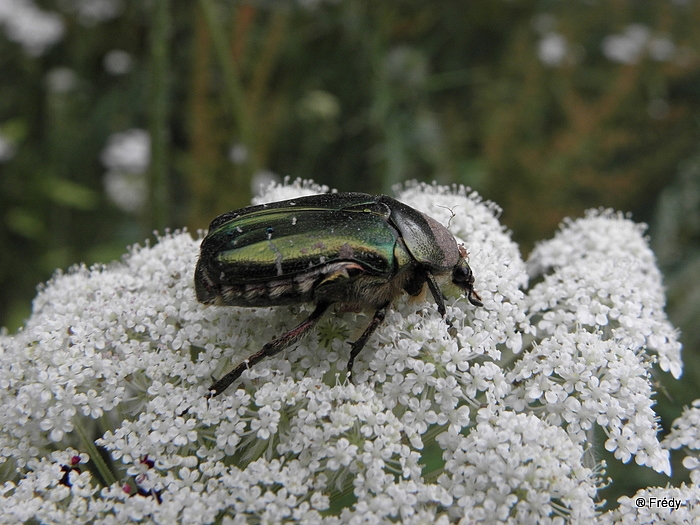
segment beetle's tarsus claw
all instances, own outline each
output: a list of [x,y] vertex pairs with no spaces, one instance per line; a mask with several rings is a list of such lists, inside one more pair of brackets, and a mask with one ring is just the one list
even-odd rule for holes
[[217,390],[215,387],[219,380],[217,377],[212,374],[210,377],[211,381],[211,385],[209,386],[208,391],[206,395],[206,399],[210,399],[216,396],[217,394]]
[[208,389],[208,392],[206,396],[207,399],[210,399],[214,397],[218,394],[217,390],[214,386],[218,383],[219,379],[212,374],[211,376],[210,374],[211,384]]
[[211,398],[215,397],[221,393],[220,389],[216,387],[219,381],[215,379],[209,387],[208,389],[207,398]]

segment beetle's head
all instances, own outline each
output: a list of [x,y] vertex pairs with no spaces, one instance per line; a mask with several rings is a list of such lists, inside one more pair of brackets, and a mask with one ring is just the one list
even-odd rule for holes
[[470,303],[476,306],[484,306],[479,295],[474,289],[474,277],[473,272],[464,258],[460,258],[459,262],[454,267],[452,271],[452,282],[464,291]]

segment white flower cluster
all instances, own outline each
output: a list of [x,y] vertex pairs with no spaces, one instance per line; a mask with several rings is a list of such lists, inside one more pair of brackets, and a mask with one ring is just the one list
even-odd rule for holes
[[[677,421],[666,449],[658,443],[649,372],[654,360],[677,376],[681,369],[678,341],[663,312],[660,276],[638,226],[620,215],[601,211],[565,225],[556,238],[538,247],[527,265],[497,218],[500,210],[462,187],[411,185],[399,189],[399,199],[441,221],[466,246],[484,307],[476,308],[445,285],[448,325],[428,298],[400,299],[354,364],[353,384],[344,376],[350,345],[368,323],[372,312],[328,315],[307,339],[250,369],[220,397],[206,398],[209,384],[309,314],[310,305],[273,308],[204,307],[194,299],[193,272],[200,244],[185,232],[165,235],[154,247],[134,248],[121,263],[57,274],[36,297],[32,316],[20,333],[0,337],[0,523],[229,523],[530,523],[624,523],[645,513],[624,497],[616,510],[603,513],[598,503],[603,471],[585,437],[595,425],[609,435],[605,446],[624,462],[631,459],[667,473],[669,448],[697,449],[698,405]],[[256,203],[329,190],[306,181],[270,186]],[[679,523],[693,523],[698,487],[648,488],[649,495],[682,498],[687,505]],[[547,273],[528,293],[528,267],[532,277]]]
[[651,59],[658,61],[670,61],[676,57],[677,51],[675,44],[666,36],[651,37],[650,30],[647,26],[640,24],[629,24],[621,34],[610,35],[604,38],[601,45],[604,56],[614,62],[626,64],[636,64],[646,52]]
[[103,181],[107,195],[118,207],[127,212],[132,213],[140,212],[145,204],[147,195],[147,185],[145,176],[151,159],[151,142],[149,133],[144,129],[133,128],[123,132],[112,134],[108,139],[107,144],[101,154],[101,160],[108,170],[104,177]]
[[0,4],[0,26],[9,40],[16,42],[24,48],[25,52],[32,56],[39,56],[43,54],[52,46],[63,38],[65,27],[62,17],[57,13],[43,10],[32,0],[3,0]]
[[688,454],[683,460],[683,464],[690,472],[690,478],[696,485],[700,486],[700,400],[694,400],[692,408],[686,408],[681,416],[673,424],[671,431],[666,437],[663,443],[668,449],[675,449],[684,448]]
[[532,18],[532,28],[539,34],[540,38],[537,47],[537,55],[540,61],[547,66],[554,67],[560,66],[568,63],[572,63],[575,59],[575,53],[573,53],[573,47],[568,41],[565,35],[557,31],[557,20],[554,15],[547,13],[541,13]]
[[[623,64],[637,64],[642,58],[647,57],[658,62],[681,62],[683,55],[687,50],[682,47],[678,48],[668,35],[662,33],[654,36],[650,28],[642,24],[628,24],[620,33],[607,35],[602,40],[600,45],[603,56],[612,62]],[[580,61],[583,53],[583,45],[569,42],[566,36],[556,30],[557,20],[553,15],[544,13],[533,18],[533,26],[540,36],[536,51],[539,59],[546,66],[555,67]]]
[[635,495],[630,497],[624,496],[619,499],[620,506],[615,510],[602,516],[600,521],[600,525],[645,525],[668,524],[695,524],[700,523],[700,500],[698,486],[690,486],[683,484],[679,487],[654,487],[639,490]]
[[124,8],[124,0],[62,0],[61,7],[67,11],[77,15],[77,20],[83,25],[89,27],[111,20],[121,15]]
[[655,257],[643,235],[645,225],[636,224],[609,210],[590,210],[584,219],[568,221],[554,239],[540,245],[534,250],[528,263],[530,275],[534,277],[551,270],[542,283],[531,290],[528,295],[531,314],[540,313],[542,320],[537,324],[540,330],[550,334],[570,330],[577,324],[587,330],[603,330],[602,336],[634,351],[650,350],[657,354],[661,369],[678,379],[682,373],[681,347],[675,330],[668,321],[664,311],[665,299],[660,273],[655,264]]
[[589,211],[583,219],[567,222],[553,240],[540,244],[533,252],[529,262],[530,276],[545,274],[542,281],[533,287],[528,294],[528,311],[537,329],[538,341],[508,375],[509,382],[519,384],[510,394],[516,399],[523,399],[557,424],[564,424],[578,443],[584,444],[594,423],[600,425],[609,437],[604,446],[626,463],[634,455],[636,462],[670,474],[668,454],[655,437],[659,429],[653,410],[652,388],[648,377],[652,359],[650,352],[656,352],[661,370],[670,371],[676,379],[681,373],[680,344],[663,311],[664,297],[661,280],[653,255],[642,235],[643,227],[609,211]]
[[13,140],[5,135],[2,131],[2,127],[0,125],[0,164],[6,162],[11,159],[14,155],[16,150],[16,146]]
[[548,66],[558,66],[562,64],[566,58],[569,51],[569,45],[565,37],[562,34],[551,32],[543,36],[538,43],[538,57],[542,63]]

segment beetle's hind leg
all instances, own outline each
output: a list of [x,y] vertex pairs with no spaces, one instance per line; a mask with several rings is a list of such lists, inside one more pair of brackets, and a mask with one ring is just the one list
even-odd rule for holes
[[215,382],[209,389],[210,392],[209,397],[214,397],[221,394],[225,390],[235,381],[237,380],[246,369],[253,366],[265,358],[273,356],[289,346],[295,343],[305,336],[318,322],[330,305],[330,303],[319,303],[309,317],[290,331],[266,344],[262,349],[245,360],[230,372]]
[[383,321],[390,304],[390,302],[388,301],[380,307],[375,313],[372,320],[359,339],[352,343],[352,346],[347,366],[347,373],[350,380],[352,383],[352,370],[354,362],[357,356],[363,348],[369,338],[376,330]]

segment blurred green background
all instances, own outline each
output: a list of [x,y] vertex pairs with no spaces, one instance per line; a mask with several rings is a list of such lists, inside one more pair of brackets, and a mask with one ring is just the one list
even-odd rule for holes
[[[649,234],[668,288],[668,314],[682,332],[686,370],[680,383],[660,375],[659,409],[665,429],[700,389],[700,1],[572,1],[474,0],[411,1],[311,0],[242,2],[230,0],[0,0],[0,325],[15,331],[29,314],[37,286],[59,268],[118,259],[127,245],[144,241],[156,229],[188,227],[194,233],[218,214],[247,204],[260,183],[285,176],[309,178],[337,189],[391,193],[392,185],[410,179],[469,185],[503,208],[502,220],[527,255],[536,241],[551,237],[562,217],[578,217],[589,207],[614,207],[650,225]],[[627,465],[610,472],[623,480],[608,497],[651,483],[665,484],[667,478]],[[688,478],[676,463],[674,482]]]

